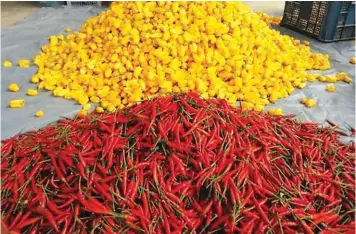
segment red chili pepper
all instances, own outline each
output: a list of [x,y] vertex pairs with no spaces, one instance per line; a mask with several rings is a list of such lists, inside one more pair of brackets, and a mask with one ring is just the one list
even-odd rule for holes
[[161,212],[163,219],[163,223],[164,231],[166,232],[163,232],[169,234],[171,233],[170,228],[170,223],[164,211],[162,209]]
[[139,180],[135,181],[133,186],[129,194],[129,198],[132,200],[134,200],[136,195],[137,195],[137,191],[139,186],[139,181],[137,181]]
[[171,193],[167,192],[164,194],[167,196],[168,200],[170,200],[174,202],[180,206],[182,206],[183,203],[182,202],[178,197]]
[[300,222],[304,230],[307,234],[313,234],[314,233],[312,229],[302,220],[300,218]]
[[229,182],[229,184],[231,187],[231,192],[232,192],[235,199],[235,201],[232,201],[234,205],[235,204],[240,204],[241,202],[240,194],[236,186],[231,178],[230,178],[228,182]]
[[[34,210],[40,205],[44,206],[54,215],[57,226],[69,233],[86,233],[88,225],[91,229],[99,225],[95,231],[104,233],[121,232],[133,233],[142,232],[172,233],[221,231],[229,233],[262,233],[267,231],[288,233],[313,231],[317,225],[330,231],[346,232],[353,229],[353,216],[348,211],[353,209],[350,201],[354,200],[354,158],[355,144],[343,144],[338,141],[340,134],[336,128],[323,128],[311,123],[302,124],[295,121],[289,116],[275,118],[271,116],[233,108],[221,100],[202,100],[197,95],[188,95],[157,99],[130,107],[116,113],[89,116],[82,119],[62,121],[57,125],[14,137],[6,147],[2,146],[3,155],[1,167],[3,222],[7,225],[13,221],[21,224],[20,218],[15,216],[19,211]],[[18,231],[34,230],[38,232],[47,232],[52,227],[47,218],[42,218]],[[274,202],[278,195],[286,199],[283,203]],[[291,219],[301,217],[304,224]],[[112,216],[119,221],[107,220]],[[35,214],[31,214],[24,221],[32,218]],[[336,208],[342,216],[334,213]],[[124,212],[120,215],[112,211]],[[62,175],[66,181],[61,181]]]
[[88,211],[99,214],[112,214],[112,211],[106,207],[98,201],[96,199],[92,198],[88,201],[84,198],[84,196],[79,193],[76,196],[79,201]]
[[337,214],[329,214],[328,216],[320,217],[319,219],[315,219],[314,222],[316,224],[322,223],[322,222],[326,224],[329,224],[336,221],[340,220],[340,216]]
[[212,199],[204,208],[202,212],[203,215],[205,215],[210,211],[213,204],[213,203]]
[[62,173],[60,168],[58,167],[55,157],[55,155],[51,153],[48,153],[48,155],[50,158],[52,162],[54,168],[59,179],[63,181],[65,181],[65,179]]
[[183,174],[184,175],[186,175],[186,166],[173,152],[170,156],[173,160],[175,162],[175,166],[178,168],[179,172]]
[[59,230],[55,220],[51,212],[50,212],[46,209],[40,206],[38,208],[37,206],[36,212],[42,215],[48,220],[51,225],[55,230],[55,231],[59,232]]
[[185,101],[183,97],[181,97],[180,100],[180,104],[182,104],[183,108],[190,113],[196,113],[197,111],[196,109],[191,106]]
[[191,182],[189,181],[184,181],[182,182],[178,185],[174,187],[174,188],[170,191],[174,194],[178,192],[184,194],[187,189],[189,189],[190,186],[191,188]]
[[[17,174],[21,173],[24,167],[25,168],[29,163],[31,161],[27,158],[22,158],[20,162],[18,163],[14,163],[14,162],[11,164],[15,165],[11,170],[10,172],[9,170],[9,174],[11,171],[11,173],[16,175]],[[13,158],[13,162],[15,159],[15,155]]]
[[[267,216],[263,210],[262,209],[260,203],[258,203],[256,199],[255,200],[254,196],[252,196],[252,201],[253,201],[255,206],[256,206],[257,211],[259,212],[261,216],[264,221],[264,222],[269,223],[268,217]],[[266,199],[267,201],[267,198]]]
[[154,159],[151,164],[151,170],[153,174],[151,175],[153,175],[153,179],[156,184],[160,183],[159,182],[158,180],[157,169],[157,163],[155,159]]
[[281,222],[280,225],[283,227],[296,227],[299,225],[297,223],[289,221],[285,222]]
[[65,217],[64,222],[63,228],[61,234],[66,234],[68,229],[69,223],[68,219],[66,218]]
[[109,193],[110,192],[109,189],[105,189],[103,185],[99,184],[98,182],[94,180],[94,183],[96,188],[101,196],[110,202],[113,202],[113,198],[112,197]]
[[23,213],[20,211],[16,216],[12,222],[12,224],[7,228],[10,230],[12,230],[14,226],[18,223],[18,220],[19,222],[22,217],[23,219]]
[[33,217],[35,218],[28,219],[23,221],[18,224],[16,228],[19,229],[23,229],[23,228],[38,222],[40,220],[41,220],[42,217]]
[[68,212],[64,212],[60,210],[59,209],[52,201],[48,201],[50,202],[47,202],[47,207],[48,205],[49,210],[59,215],[65,215],[69,214]]
[[214,222],[213,223],[210,229],[210,230],[214,230],[218,228],[221,225],[228,222],[229,216],[221,216]]

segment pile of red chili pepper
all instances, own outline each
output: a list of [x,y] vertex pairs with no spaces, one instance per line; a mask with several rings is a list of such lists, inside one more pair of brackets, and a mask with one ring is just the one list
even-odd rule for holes
[[340,133],[336,126],[327,128],[314,123],[299,123],[290,116],[275,117],[231,107],[226,101],[217,99],[204,100],[191,93],[183,96],[178,95],[146,101],[112,114],[95,114],[82,118],[61,120],[38,131],[24,133],[4,141],[2,146],[1,179],[2,184],[1,203],[3,228],[14,233],[204,233],[338,233],[355,233],[355,143],[344,144],[339,141]]

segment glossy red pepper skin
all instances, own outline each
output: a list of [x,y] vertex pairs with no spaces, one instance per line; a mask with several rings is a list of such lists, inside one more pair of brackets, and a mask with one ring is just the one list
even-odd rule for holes
[[51,212],[50,212],[46,209],[39,206],[36,210],[36,212],[44,216],[52,226],[53,227],[55,231],[59,232],[59,229],[57,225],[54,217]]
[[193,94],[182,95],[146,101],[111,114],[94,114],[77,120],[63,119],[56,125],[26,134],[21,134],[3,144],[1,168],[3,222],[10,231],[27,232],[31,229],[42,233],[55,232],[55,224],[62,233],[165,233],[201,233],[219,231],[229,233],[280,233],[310,233],[315,230],[315,225],[322,227],[327,226],[328,231],[346,233],[354,230],[353,204],[349,202],[355,199],[354,155],[355,145],[339,143],[338,138],[341,134],[337,127],[325,128],[309,123],[298,123],[289,116],[275,117],[231,107],[223,99],[204,100]]

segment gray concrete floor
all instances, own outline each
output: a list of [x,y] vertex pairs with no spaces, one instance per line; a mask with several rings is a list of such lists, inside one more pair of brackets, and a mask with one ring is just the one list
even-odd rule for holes
[[263,12],[270,15],[277,16],[282,16],[283,14],[284,9],[285,1],[241,1],[244,3],[250,6],[250,9],[255,12]]
[[33,2],[9,1],[5,1],[7,2],[2,1],[1,4],[1,28],[7,28],[13,25],[17,22],[24,19],[25,18],[35,12],[40,8],[40,6],[38,2]]
[[[1,28],[7,28],[15,24],[19,21],[25,18],[38,10],[40,6],[39,2],[32,2],[10,1],[6,2],[2,1],[1,4]],[[255,2],[247,1],[241,1],[244,3],[249,5],[252,10],[257,12],[261,11],[271,15],[282,15],[284,7],[284,1],[253,1]]]

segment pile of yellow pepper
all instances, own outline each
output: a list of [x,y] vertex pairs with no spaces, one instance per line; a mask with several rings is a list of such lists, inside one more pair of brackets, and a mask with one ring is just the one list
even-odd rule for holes
[[280,24],[282,20],[282,16],[272,16],[267,14],[263,12],[257,12],[257,13],[261,19],[267,23],[267,24],[272,25],[278,25]]
[[[40,52],[34,59],[34,64],[38,66],[38,72],[31,78],[32,82],[38,84],[38,88],[52,91],[54,96],[74,100],[83,106],[83,111],[90,108],[90,102],[99,104],[97,112],[110,111],[136,103],[142,100],[166,95],[173,92],[178,93],[196,91],[204,98],[217,97],[227,99],[230,104],[235,105],[238,100],[244,109],[264,110],[265,106],[289,95],[297,88],[306,88],[306,82],[316,80],[333,82],[334,78],[313,74],[308,74],[306,70],[325,70],[330,68],[328,55],[311,53],[308,42],[303,43],[270,28],[259,15],[250,11],[249,7],[239,2],[116,2],[111,4],[110,8],[99,15],[88,19],[79,31],[72,34],[51,36],[48,44],[42,47]],[[351,82],[350,78],[345,75],[344,81]]]

